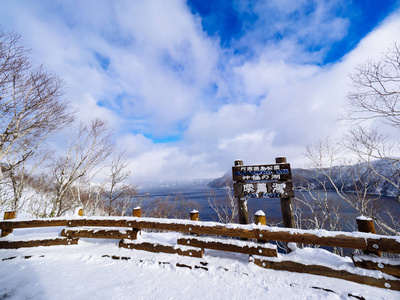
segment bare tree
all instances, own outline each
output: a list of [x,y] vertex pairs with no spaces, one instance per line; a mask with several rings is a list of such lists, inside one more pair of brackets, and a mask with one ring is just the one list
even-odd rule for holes
[[28,193],[23,193],[26,187],[31,185],[35,173],[43,167],[45,160],[52,156],[55,153],[43,147],[38,148],[35,152],[28,150],[26,143],[20,141],[14,145],[17,145],[16,151],[8,154],[5,158],[9,168],[7,174],[9,187],[12,192],[12,198],[10,202],[10,209],[12,210],[19,211],[27,200],[32,200],[32,194]]
[[[347,115],[343,118],[358,125],[351,129],[346,137],[346,145],[349,150],[357,156],[359,160],[367,163],[372,172],[393,187],[397,192],[398,199],[400,199],[400,183],[398,177],[387,176],[387,174],[398,174],[400,161],[399,157],[400,143],[388,143],[387,138],[387,134],[382,133],[377,127],[380,123],[370,121],[379,121],[390,126],[399,132],[400,128],[400,47],[395,43],[392,47],[385,52],[379,60],[375,61],[369,61],[363,64],[357,66],[354,73],[351,77],[353,83],[354,89],[348,96]],[[393,172],[380,172],[376,167],[373,161],[378,159],[384,159],[388,162],[387,166]]]
[[82,206],[82,201],[79,199],[70,199],[74,197],[68,197],[68,192],[71,196],[73,186],[78,180],[90,172],[94,168],[99,166],[113,151],[113,145],[111,142],[111,132],[108,128],[106,123],[99,119],[95,119],[89,124],[82,124],[80,125],[74,138],[69,141],[65,156],[59,158],[54,161],[52,174],[55,188],[55,192],[53,206],[50,216],[60,216],[74,206]]
[[219,221],[223,223],[234,223],[238,221],[238,206],[237,201],[234,197],[233,193],[233,189],[230,183],[228,181],[224,189],[227,195],[222,199],[217,199],[215,193],[211,193],[208,197],[208,202],[210,206],[216,213]]
[[128,165],[127,157],[125,151],[116,154],[113,159],[109,168],[109,172],[107,175],[106,182],[105,186],[108,186],[108,188],[105,201],[108,203],[108,215],[117,214],[124,214],[131,203],[132,198],[134,197],[136,193],[135,188],[132,184],[128,184],[125,182],[128,178],[130,174],[130,170],[127,170]]
[[[382,132],[382,129],[400,129],[400,49],[396,43],[379,60],[366,62],[357,66],[351,78],[353,85],[353,90],[348,96],[347,114],[342,118],[352,125],[347,134],[339,141],[324,140],[320,141],[308,148],[306,154],[312,163],[312,167],[307,182],[300,187],[300,191],[304,191],[307,196],[299,201],[310,209],[314,218],[308,220],[316,227],[321,226],[336,227],[336,213],[332,213],[332,205],[324,195],[325,191],[334,191],[341,200],[349,205],[361,215],[374,219],[380,233],[400,235],[400,223],[392,207],[388,209],[381,199],[382,194],[399,196],[399,157],[400,143],[388,143],[387,138],[389,131]],[[311,203],[317,205],[319,215],[314,211]],[[385,128],[383,124],[390,126]]]
[[[376,128],[366,128],[358,125],[357,127],[350,129],[344,139],[346,148],[352,152],[359,160],[366,163],[375,176],[379,178],[392,188],[391,189],[399,202],[400,196],[400,186],[399,176],[400,159],[394,155],[396,155],[396,150],[399,150],[400,144],[396,145],[388,142],[386,136],[378,131]],[[380,160],[385,160],[385,170],[381,169],[379,164],[375,163]]]
[[106,193],[104,185],[105,185],[105,182],[97,183],[96,184],[95,179],[103,169],[99,169],[94,171],[90,170],[83,176],[79,178],[74,186],[73,192],[74,194],[73,199],[74,197],[76,203],[81,203],[86,215],[106,215],[106,210],[105,203],[103,198]]
[[377,119],[397,128],[400,127],[400,59],[400,49],[398,44],[394,44],[392,48],[388,49],[382,56],[380,60],[374,61],[369,61],[356,67],[354,73],[351,77],[353,83],[354,89],[348,96],[349,103],[347,113],[345,119],[352,121],[362,121]]
[[[31,63],[28,57],[28,50],[19,44],[20,37],[13,33],[5,33],[0,30],[0,162],[7,155],[14,151],[18,151],[14,147],[17,142],[24,138],[27,154],[31,151],[35,151],[40,144],[48,137],[73,120],[72,114],[68,107],[67,102],[62,99],[62,81],[58,76],[47,71],[41,66],[34,68]],[[2,173],[0,168],[0,180],[3,178]],[[27,156],[21,156],[22,160]]]
[[199,209],[199,204],[196,202],[190,200],[182,194],[178,193],[174,197],[158,198],[152,203],[148,212],[147,213],[150,217],[165,218],[188,219],[190,215],[190,211],[194,209]]
[[[349,132],[345,139],[345,146],[360,161],[366,164],[375,177],[382,181],[386,187],[396,195],[400,206],[400,183],[399,178],[400,166],[400,142],[388,142],[389,132],[393,129],[399,133],[400,127],[400,48],[396,43],[376,61],[369,61],[356,67],[355,72],[351,77],[354,89],[348,96],[348,113],[343,119],[357,124]],[[374,219],[383,231],[393,234],[399,234],[399,227],[398,222],[383,222],[379,219]],[[381,167],[380,161],[384,162],[385,168]],[[390,212],[386,220],[392,219]],[[382,123],[390,126],[383,128]]]
[[[298,174],[298,176],[304,178],[299,185],[296,186],[298,192],[294,200],[295,211],[297,211],[296,225],[298,228],[315,229],[340,230],[342,229],[341,221],[343,217],[340,212],[341,207],[341,203],[332,199],[329,194],[328,186],[328,180],[325,178],[321,178],[319,170],[302,170],[307,174]],[[318,183],[318,189],[314,188],[316,187],[315,181]]]
[[334,189],[331,180],[336,183],[334,179],[338,174],[342,174],[341,167],[333,166],[341,159],[340,152],[340,147],[328,139],[318,141],[313,145],[308,147],[305,155],[309,158],[310,162],[308,169],[303,169],[296,174],[296,188],[298,192],[294,202],[296,213],[297,211],[296,225],[301,228],[314,229],[341,230],[342,226],[341,221],[343,217],[340,213],[341,204],[340,201],[336,201],[329,196],[329,191]]
[[30,189],[31,187],[32,197],[33,201],[27,201],[24,210],[30,214],[36,217],[42,218],[43,217],[48,217],[50,211],[52,207],[52,201],[54,193],[54,188],[50,175],[47,173],[43,173],[38,175],[35,174],[30,177],[29,184]]
[[[378,164],[371,162],[371,164],[358,160],[353,163],[347,158],[348,154],[346,145],[337,141],[327,140],[317,142],[312,146],[308,146],[306,154],[312,163],[306,182],[297,185],[303,196],[297,198],[303,205],[306,204],[313,214],[313,219],[308,221],[317,228],[340,229],[341,225],[339,221],[343,218],[338,206],[327,197],[327,191],[334,191],[340,200],[347,203],[359,214],[373,219],[382,233],[399,234],[399,222],[392,222],[390,216],[394,216],[393,212],[382,205],[381,198],[382,177],[375,174],[370,165],[375,166],[375,170],[379,173],[384,173],[381,167],[377,168]],[[315,203],[319,211],[312,210]]]

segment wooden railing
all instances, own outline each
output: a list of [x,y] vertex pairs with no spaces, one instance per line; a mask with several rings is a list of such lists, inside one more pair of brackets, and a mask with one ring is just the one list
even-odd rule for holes
[[[204,248],[258,255],[251,258],[253,262],[261,267],[314,274],[345,279],[357,282],[390,289],[400,290],[400,279],[392,278],[376,278],[359,275],[342,270],[336,270],[320,265],[303,265],[297,262],[287,260],[279,261],[273,259],[277,256],[276,247],[265,242],[274,241],[289,242],[364,250],[400,254],[400,237],[378,235],[373,233],[351,232],[335,232],[323,230],[308,230],[281,228],[252,224],[246,225],[186,220],[131,217],[78,217],[72,218],[37,219],[33,220],[6,220],[0,221],[0,229],[4,232],[12,232],[13,229],[24,228],[58,226],[64,227],[61,233],[62,238],[52,240],[38,241],[19,241],[20,245],[6,238],[0,239],[0,248],[12,248],[61,244],[77,244],[79,237],[94,238],[106,238],[121,239],[120,247],[158,252],[176,253],[196,257],[203,257]],[[181,238],[177,240],[177,245],[185,245],[185,251],[175,246],[171,247],[135,241],[137,232],[142,229],[191,233],[187,238]],[[359,264],[358,266],[385,272],[385,267],[374,259],[375,263]],[[400,277],[400,264],[388,267],[388,274]],[[233,244],[231,239],[223,239],[219,237],[232,237],[240,239]],[[99,231],[88,228],[90,227],[100,227]],[[210,240],[210,236],[218,236],[218,239]],[[108,227],[120,227],[121,229],[106,229]],[[205,234],[207,238],[196,236]]]
[[173,219],[143,218],[128,217],[124,218],[106,217],[98,218],[94,217],[89,218],[69,219],[60,218],[50,219],[20,220],[6,220],[0,221],[0,229],[4,230],[8,230],[16,228],[24,228],[58,226],[66,226],[70,227],[83,226],[118,227],[124,227],[194,233],[201,234],[223,236],[250,239],[260,239],[287,242],[291,242],[345,248],[386,252],[400,254],[400,237],[396,237],[386,236],[368,233],[314,230],[290,229],[251,224],[247,225],[233,224],[226,224],[214,222],[208,222]]

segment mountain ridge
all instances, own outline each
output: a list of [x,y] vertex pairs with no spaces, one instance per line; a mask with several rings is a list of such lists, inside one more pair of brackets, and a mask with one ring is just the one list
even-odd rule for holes
[[[292,168],[292,178],[295,188],[308,185],[313,189],[323,189],[325,185],[326,190],[335,190],[334,185],[336,186],[344,192],[353,192],[358,189],[363,188],[367,188],[367,194],[378,194],[389,197],[399,197],[399,171],[396,159],[380,159],[371,162],[371,166],[366,162],[345,166],[334,166],[330,168],[319,169],[315,168],[308,169],[304,168]],[[211,181],[208,185],[211,188],[221,188],[233,185],[232,176],[232,172],[230,169],[221,177]],[[388,179],[388,180],[383,179],[382,176]],[[331,183],[330,178],[334,184]]]

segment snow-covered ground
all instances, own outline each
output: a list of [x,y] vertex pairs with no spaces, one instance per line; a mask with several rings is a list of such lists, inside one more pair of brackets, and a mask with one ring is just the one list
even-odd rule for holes
[[[203,258],[182,257],[177,255],[165,254],[118,248],[118,240],[80,239],[78,245],[58,246],[0,250],[0,299],[364,299],[400,299],[400,292],[382,289],[337,279],[328,278],[319,276],[264,269],[250,263],[248,255],[234,254],[207,249]],[[58,236],[62,228],[48,228],[16,229],[12,235],[2,239],[14,240],[31,238],[36,235],[45,238]],[[159,240],[161,244],[176,240],[178,233],[149,233],[143,232],[139,239]],[[309,256],[316,256],[318,252],[309,252],[298,249],[291,254],[301,260]],[[348,258],[336,258],[328,257],[330,264],[347,265]],[[122,257],[124,259],[113,259],[112,256]]]

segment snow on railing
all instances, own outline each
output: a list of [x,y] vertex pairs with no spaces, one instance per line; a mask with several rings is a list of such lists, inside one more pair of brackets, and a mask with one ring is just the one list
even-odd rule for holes
[[263,225],[250,224],[246,225],[236,224],[228,224],[213,222],[196,221],[177,219],[144,218],[134,217],[75,217],[73,218],[55,218],[24,220],[17,219],[0,221],[0,229],[7,231],[17,228],[46,227],[49,226],[90,226],[113,227],[129,227],[137,229],[148,229],[183,232],[212,235],[225,236],[248,239],[257,239],[299,243],[364,250],[369,251],[377,251],[400,254],[400,236],[385,236],[371,233],[353,232],[331,231],[320,229],[309,230],[275,227]]
[[[13,238],[5,237],[0,239],[0,248],[7,249],[15,248],[60,245],[77,245],[79,238],[120,239],[119,247],[130,249],[169,253],[200,258],[204,256],[204,249],[208,249],[249,254],[251,262],[261,267],[278,270],[282,270],[319,275],[349,280],[355,282],[400,291],[400,264],[398,259],[391,259],[368,255],[352,257],[354,266],[348,266],[344,269],[327,266],[324,262],[319,260],[312,264],[296,261],[295,256],[312,248],[298,249],[292,244],[294,252],[288,255],[279,254],[275,245],[268,243],[268,241],[276,241],[292,243],[300,243],[365,250],[375,254],[379,251],[400,254],[400,237],[378,235],[373,233],[355,232],[328,231],[320,229],[312,230],[272,227],[265,225],[265,214],[256,212],[256,224],[228,224],[198,221],[199,211],[191,211],[191,220],[151,218],[141,218],[141,210],[137,206],[132,214],[136,217],[84,217],[80,216],[65,218],[55,218],[26,220],[14,219],[0,221],[0,228],[5,235],[9,235],[16,228],[48,227],[57,226],[64,227],[61,232],[61,237],[40,239],[31,236],[17,241]],[[142,229],[190,233],[191,235],[182,236],[172,245],[137,239],[138,233]],[[211,236],[233,237],[242,239],[226,239],[216,238]],[[207,235],[202,237],[195,236],[199,234]],[[362,220],[356,220],[371,222],[371,220]],[[329,256],[325,251],[324,256]]]

